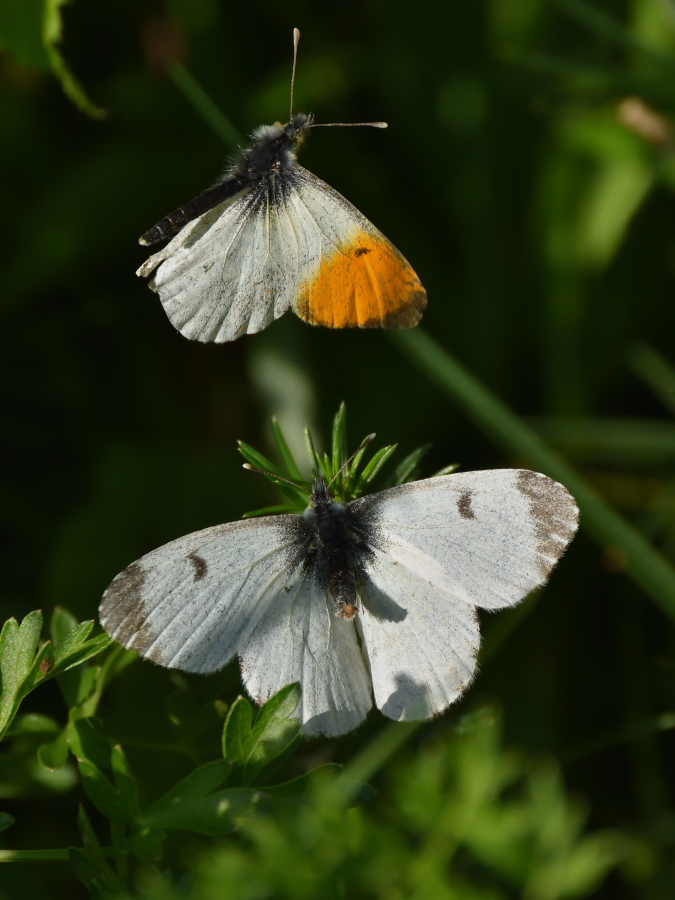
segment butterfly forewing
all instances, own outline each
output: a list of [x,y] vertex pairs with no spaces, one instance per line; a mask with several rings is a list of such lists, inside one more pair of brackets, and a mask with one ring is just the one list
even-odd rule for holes
[[298,530],[298,516],[276,516],[263,519],[247,520],[206,529],[172,542],[146,555],[117,576],[104,594],[100,610],[101,624],[110,635],[125,646],[162,665],[187,671],[207,673],[221,669],[238,651],[269,605],[274,602],[299,565],[297,555],[303,539]]
[[578,511],[575,501],[564,487],[546,476],[527,470],[506,469],[453,474],[404,485],[358,500],[352,506],[375,527],[377,546],[397,559],[400,564],[468,603],[485,608],[499,608],[513,605],[545,581],[576,531],[578,520]]

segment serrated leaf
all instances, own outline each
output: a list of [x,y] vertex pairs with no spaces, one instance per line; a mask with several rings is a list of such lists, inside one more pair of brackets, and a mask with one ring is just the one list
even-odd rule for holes
[[[74,650],[58,664],[55,663],[53,670],[49,672],[49,677],[54,677],[77,666],[99,654],[108,648],[113,642],[111,638],[106,634],[101,634],[94,638],[90,639]],[[84,625],[89,623],[81,623]]]
[[[176,823],[192,822],[195,816],[199,817],[204,799],[224,785],[231,771],[231,763],[219,760],[201,766],[183,779],[164,795],[150,806],[141,817],[140,822],[146,827],[162,830],[172,828],[181,828],[187,826]],[[223,805],[223,818],[226,814],[226,809]]]
[[68,759],[68,742],[65,729],[56,739],[40,746],[37,753],[38,762],[45,768],[51,771],[61,768],[65,765]]
[[297,708],[301,695],[300,684],[288,684],[267,701],[258,715],[243,745],[241,759],[244,765],[243,778],[244,784],[252,784],[265,767],[284,752],[300,733],[300,720],[291,717]]
[[3,812],[0,812],[0,832],[5,831],[13,825],[15,821],[13,817],[7,813]]
[[0,737],[4,733],[18,709],[21,697],[21,688],[31,671],[39,640],[42,626],[42,615],[40,611],[35,611],[28,614],[19,625],[13,617],[5,623],[0,634],[0,676],[1,686],[0,709]]
[[89,620],[77,624],[55,644],[52,662],[55,668],[62,667],[61,671],[65,670],[65,665],[69,657],[82,648],[90,633],[94,626],[94,620]]
[[130,822],[134,819],[133,812],[127,807],[123,798],[107,778],[95,764],[86,759],[77,759],[84,790],[91,801],[104,815],[111,819]]

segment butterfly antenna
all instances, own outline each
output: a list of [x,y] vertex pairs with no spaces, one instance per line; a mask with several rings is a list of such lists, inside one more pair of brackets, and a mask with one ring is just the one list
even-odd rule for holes
[[293,114],[293,104],[294,86],[296,70],[297,56],[298,47],[300,36],[300,32],[298,28],[294,28],[293,33],[293,62],[290,97],[290,109],[289,122]]
[[328,485],[329,488],[341,473],[365,447],[369,445],[376,436],[374,432],[366,437],[358,448],[340,468],[335,474]]
[[388,124],[385,122],[370,122],[366,123],[313,123],[306,126],[307,128],[326,127],[365,127],[384,128],[388,128]]
[[242,468],[267,476],[271,478],[288,484],[306,493],[309,493],[308,489],[302,485],[289,479],[256,467],[248,463],[244,463]]

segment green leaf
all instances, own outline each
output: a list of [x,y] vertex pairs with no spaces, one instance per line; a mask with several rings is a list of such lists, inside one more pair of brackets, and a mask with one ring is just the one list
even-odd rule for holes
[[101,736],[98,720],[91,717],[73,719],[66,727],[67,740],[71,751],[78,760],[85,759],[93,763],[100,768],[108,766],[110,761],[110,743]]
[[288,474],[292,480],[303,481],[302,476],[279,425],[276,417],[272,417],[272,427],[273,435]]
[[74,615],[64,608],[57,605],[53,611],[49,626],[51,639],[56,647],[78,624],[77,620]]
[[42,615],[39,610],[27,614],[20,626],[14,618],[7,621],[0,634],[0,676],[2,696],[0,698],[0,737],[3,735],[15,714],[21,700],[21,689],[24,682],[29,676],[37,648],[42,626]]
[[146,827],[141,829],[138,833],[130,835],[124,843],[123,848],[126,852],[130,853],[144,860],[158,860],[162,857],[163,848],[164,832],[159,830]]
[[308,428],[305,428],[304,432],[305,440],[305,446],[309,465],[313,478],[318,478],[321,473],[321,468],[319,464],[319,457],[314,447],[312,435]]
[[124,886],[111,868],[106,859],[106,854],[101,847],[89,820],[82,806],[80,806],[77,818],[77,822],[83,841],[83,849],[75,848],[69,848],[69,858],[78,877],[93,894],[124,893]]
[[417,468],[422,458],[428,453],[432,446],[430,442],[417,448],[402,460],[395,468],[391,476],[388,480],[388,485],[396,486],[405,483],[410,479]]
[[51,771],[58,769],[64,766],[68,759],[68,743],[66,731],[65,729],[56,739],[48,743],[43,744],[39,747],[37,755],[39,763],[45,768]]
[[362,492],[366,485],[373,480],[387,461],[395,451],[398,445],[394,444],[382,448],[376,452],[357,478],[354,489],[354,495],[357,496]]
[[318,784],[331,779],[336,779],[343,767],[336,763],[326,763],[310,770],[297,778],[272,786],[263,786],[264,793],[271,801],[283,801],[296,798],[304,794]]
[[[140,820],[143,826],[156,829],[180,828],[187,827],[184,823],[190,822],[194,825],[199,818],[202,805],[206,798],[226,783],[231,771],[231,763],[221,760],[202,765],[183,779],[145,811]],[[227,804],[223,804],[222,820],[225,827],[227,815]],[[218,810],[211,808],[211,817],[219,817]],[[199,830],[191,827],[190,830]]]
[[52,718],[46,716],[35,714],[23,714],[15,718],[7,733],[8,737],[32,736],[44,738],[55,737],[62,731],[62,726]]
[[442,468],[436,472],[434,474],[432,477],[438,477],[453,473],[459,469],[461,465],[460,463],[453,463],[455,464],[450,464]]
[[227,760],[243,764],[247,761],[247,743],[252,729],[253,715],[253,706],[244,696],[239,696],[232,705],[229,711],[223,728],[222,749],[223,757]]
[[[74,667],[79,665],[106,650],[113,642],[111,638],[106,634],[102,634],[85,642],[71,652],[68,656],[64,658],[57,664],[55,663],[53,671],[50,671],[49,677],[53,677]],[[91,625],[94,623],[82,623],[82,625]]]
[[249,445],[242,441],[237,441],[239,451],[248,463],[266,472],[283,477],[287,477],[281,468],[277,466],[263,455]]
[[77,759],[83,786],[85,792],[93,804],[108,818],[123,821],[133,821],[134,817],[132,810],[127,807],[124,799],[99,768],[87,759]]
[[332,466],[331,477],[334,477],[348,457],[346,431],[346,408],[344,402],[342,402],[334,418],[332,432]]
[[[164,829],[180,829],[213,836],[226,834],[236,830],[238,818],[251,812],[253,808],[266,798],[260,790],[240,787],[220,791],[201,797],[192,797],[176,805],[161,818],[153,817],[152,826]],[[148,819],[144,816],[142,820],[147,823]]]
[[131,813],[134,818],[138,817],[139,812],[138,793],[136,782],[132,774],[125,755],[121,745],[117,744],[112,748],[111,757],[111,762],[115,783],[116,790],[121,798],[124,805]]
[[4,831],[11,827],[14,823],[14,818],[9,814],[4,812],[0,812],[0,832]]
[[[52,661],[55,668],[59,666],[65,667],[68,658],[81,649],[94,626],[94,621],[90,620],[75,625],[62,639],[55,643],[53,659]],[[107,638],[107,634],[103,636]]]
[[296,683],[285,687],[268,700],[253,723],[251,703],[240,696],[231,707],[223,731],[223,753],[226,758],[236,763],[243,784],[249,785],[255,782],[262,769],[288,749],[298,736],[300,728],[299,718],[291,718],[300,701],[301,693],[300,685]]
[[[271,506],[244,513],[242,517],[244,519],[271,515],[290,514],[297,513],[301,510],[298,504],[283,504],[279,505]],[[302,505],[302,509],[304,510],[306,503]]]

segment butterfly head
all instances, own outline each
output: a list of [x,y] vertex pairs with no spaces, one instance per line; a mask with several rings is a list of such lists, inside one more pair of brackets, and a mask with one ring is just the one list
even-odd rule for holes
[[329,489],[324,478],[320,477],[314,479],[312,483],[312,489],[309,501],[309,507],[314,508],[321,507],[325,508],[334,504],[334,498],[332,493]]
[[289,122],[284,127],[284,134],[292,143],[297,151],[303,143],[307,136],[308,129],[312,126],[313,118],[311,114],[297,113],[291,117]]

